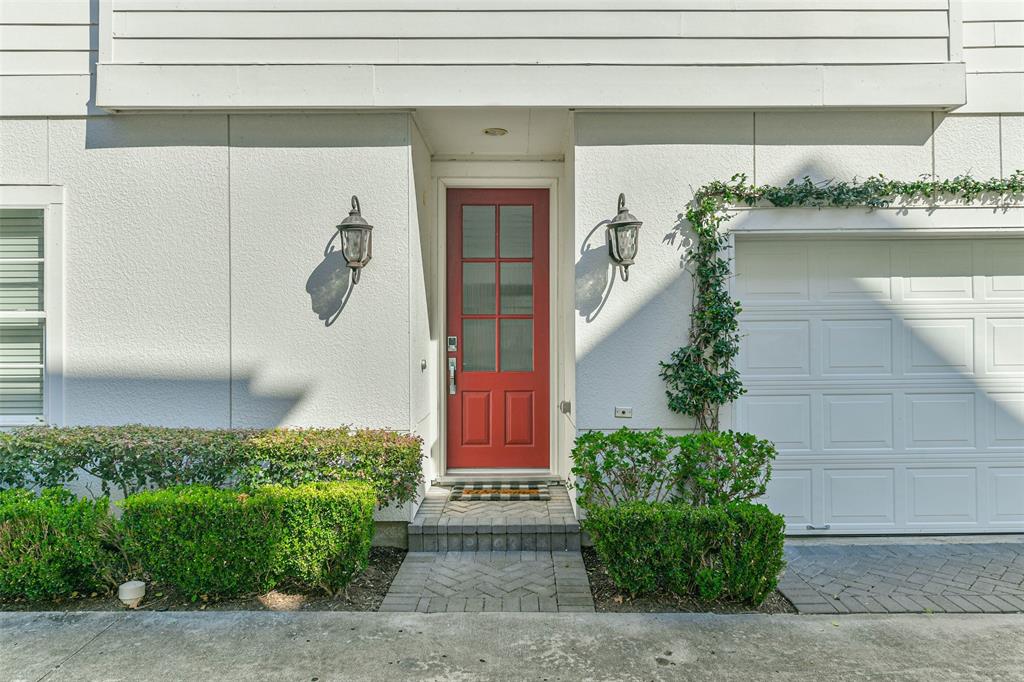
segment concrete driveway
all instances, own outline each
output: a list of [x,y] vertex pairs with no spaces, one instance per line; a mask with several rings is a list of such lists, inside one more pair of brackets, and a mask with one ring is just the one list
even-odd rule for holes
[[1004,615],[805,616],[494,613],[297,613],[227,612],[9,614],[0,615],[0,677],[4,680],[75,680],[303,680],[309,682],[333,680],[641,680],[722,679],[753,680],[936,679],[1020,680],[1024,665],[1024,616]]

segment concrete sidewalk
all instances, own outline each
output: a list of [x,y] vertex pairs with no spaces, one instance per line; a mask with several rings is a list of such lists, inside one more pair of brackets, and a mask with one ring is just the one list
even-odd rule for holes
[[637,680],[728,679],[752,680],[919,679],[1020,680],[1024,670],[1024,615],[717,616],[711,614],[443,614],[207,612],[173,613],[0,614],[0,677],[4,680],[303,680],[311,682],[334,680]]

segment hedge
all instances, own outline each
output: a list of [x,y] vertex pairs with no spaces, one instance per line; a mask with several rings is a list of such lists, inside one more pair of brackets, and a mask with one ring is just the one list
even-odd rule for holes
[[334,593],[346,588],[350,580],[367,566],[373,530],[373,515],[376,499],[370,484],[355,481],[338,483],[314,483],[291,487],[268,485],[249,492],[201,486],[187,486],[137,493],[120,502],[124,509],[122,524],[127,552],[155,582],[170,584],[185,596],[195,599],[200,596],[225,597],[264,592],[283,582],[320,587]]
[[59,488],[43,490],[37,494],[23,489],[0,490],[0,598],[37,600],[70,597],[73,593],[107,588],[117,583],[117,560],[111,544],[114,538],[113,520],[108,513],[109,501],[105,498],[94,500],[78,499],[68,491]]
[[247,466],[241,471],[241,483],[248,486],[274,483],[292,485],[317,481],[332,481],[354,479],[365,480],[373,486],[381,506],[413,500],[422,481],[422,440],[417,436],[383,430],[313,429],[274,429],[252,433],[245,441]]
[[631,502],[612,507],[590,508],[583,525],[591,536],[596,550],[614,584],[633,595],[664,589],[705,601],[724,600],[758,605],[776,588],[778,576],[783,567],[784,519],[762,505],[745,502],[696,507],[674,502]]
[[125,497],[139,491],[189,484],[202,484],[215,487],[271,483],[294,485],[308,482],[356,479],[369,481],[376,491],[379,504],[403,503],[414,498],[422,479],[421,455],[422,441],[417,436],[381,430],[321,429],[213,430],[130,425],[113,427],[28,427],[0,433],[0,487],[58,487],[75,481],[82,472],[97,477],[102,494],[118,491]]

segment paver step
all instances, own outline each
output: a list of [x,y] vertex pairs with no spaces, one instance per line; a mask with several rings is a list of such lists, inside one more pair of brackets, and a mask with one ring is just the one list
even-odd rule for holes
[[579,522],[573,517],[543,520],[534,518],[477,518],[470,520],[442,516],[415,519],[409,526],[409,551],[530,551],[534,550],[579,551],[581,542]]
[[411,552],[532,551],[579,551],[581,543],[580,525],[575,517],[567,492],[563,486],[551,486],[551,500],[543,501],[449,501],[449,489],[435,485],[427,494],[408,530],[408,547]]

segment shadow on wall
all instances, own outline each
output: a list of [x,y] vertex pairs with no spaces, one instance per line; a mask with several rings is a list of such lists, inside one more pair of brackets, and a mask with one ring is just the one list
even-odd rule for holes
[[335,242],[339,235],[336,230],[325,247],[322,260],[312,272],[306,282],[305,289],[310,296],[312,310],[326,326],[331,326],[338,318],[349,300],[353,288],[350,271],[340,249],[335,248]]
[[[178,376],[123,375],[112,369],[107,374],[64,375],[63,390],[65,407],[64,422],[68,425],[114,425],[137,423],[163,426],[217,428],[273,427],[287,424],[289,416],[307,393],[304,388],[279,386],[270,389],[258,387],[257,372],[236,373],[232,382],[226,376],[188,377],[184,371]],[[59,376],[48,380],[59,382]]]
[[684,270],[687,265],[689,253],[694,244],[693,231],[690,223],[687,219],[685,213],[681,213],[677,215],[677,220],[670,230],[663,236],[662,241],[663,244],[676,247],[679,252],[679,267]]
[[610,220],[603,220],[593,227],[583,240],[579,252],[579,257],[575,265],[575,304],[578,314],[588,322],[594,321],[600,313],[614,288],[614,269],[608,254],[607,239],[607,226]]

